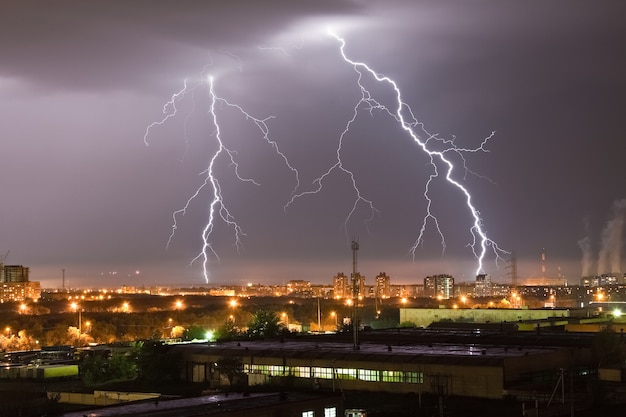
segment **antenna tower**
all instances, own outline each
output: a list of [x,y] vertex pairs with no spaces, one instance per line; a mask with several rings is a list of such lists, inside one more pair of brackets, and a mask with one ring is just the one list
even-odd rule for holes
[[359,249],[359,243],[353,239],[351,246],[353,257],[352,287],[353,303],[352,319],[353,327],[353,346],[354,350],[359,349],[359,342],[358,337],[359,323],[358,312],[357,305],[358,307],[359,285],[360,277],[357,271],[357,252]]

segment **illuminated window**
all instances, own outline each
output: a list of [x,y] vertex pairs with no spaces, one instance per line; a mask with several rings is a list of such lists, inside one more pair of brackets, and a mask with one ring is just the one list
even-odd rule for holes
[[311,374],[310,367],[293,366],[295,367],[289,367],[289,373],[294,376],[297,377],[309,378]]
[[270,365],[260,365],[252,364],[254,365],[244,364],[244,372],[249,373],[254,373],[268,375],[283,375],[286,368],[282,366]]
[[336,407],[330,407],[324,409],[324,417],[337,417],[336,414]]
[[345,368],[336,368],[335,370],[336,378],[339,379],[343,379],[352,380],[357,379],[357,369]]
[[403,372],[401,371],[382,371],[382,381],[385,382],[402,382],[403,380]]
[[332,368],[312,367],[311,370],[311,377],[315,378],[324,379],[333,379]]
[[312,410],[308,411],[303,411],[302,413],[302,417],[314,417],[314,411]]
[[380,371],[376,370],[358,369],[358,379],[366,381],[379,381],[379,372]]

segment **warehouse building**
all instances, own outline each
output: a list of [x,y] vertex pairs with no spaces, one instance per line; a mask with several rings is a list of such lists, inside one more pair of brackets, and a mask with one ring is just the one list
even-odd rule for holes
[[183,377],[188,381],[223,384],[226,380],[218,364],[227,361],[241,363],[241,374],[249,385],[262,384],[290,384],[295,387],[332,390],[358,390],[382,392],[453,395],[501,400],[510,389],[545,373],[558,373],[560,368],[591,365],[591,349],[584,347],[534,346],[527,344],[515,344],[515,340],[486,343],[477,337],[469,343],[451,343],[442,338],[416,343],[408,343],[401,338],[387,334],[384,341],[363,342],[356,351],[350,343],[320,337],[316,340],[254,341],[180,345],[173,347],[183,357],[185,368]]

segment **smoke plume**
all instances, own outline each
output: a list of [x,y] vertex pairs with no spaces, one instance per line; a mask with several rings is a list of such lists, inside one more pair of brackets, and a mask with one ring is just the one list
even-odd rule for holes
[[582,277],[590,276],[593,259],[591,245],[591,240],[588,235],[577,242],[582,252]]
[[598,257],[597,270],[597,274],[600,275],[604,273],[621,272],[622,241],[624,224],[626,213],[626,199],[614,201],[611,211],[611,216],[604,228],[601,235],[601,244]]

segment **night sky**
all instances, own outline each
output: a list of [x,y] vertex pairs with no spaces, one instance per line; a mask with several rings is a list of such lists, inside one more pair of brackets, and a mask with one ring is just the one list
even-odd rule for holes
[[[361,108],[342,141],[341,165],[352,172],[361,195],[376,206],[375,217],[361,200],[347,221],[357,197],[349,175],[340,169],[331,170],[318,194],[301,196],[284,210],[297,184],[293,169],[298,169],[299,194],[316,190],[314,181],[337,163],[337,145],[362,95],[354,68],[342,59],[339,41],[328,34],[328,28],[346,40],[345,53],[395,81],[415,117],[433,137],[428,143],[441,150],[453,145],[465,149],[483,148],[484,152],[465,153],[465,167],[456,153],[449,152],[457,164],[452,177],[469,190],[487,235],[504,250],[516,252],[520,278],[541,276],[541,253],[545,248],[547,277],[564,276],[573,284],[583,275],[621,270],[623,221],[626,205],[624,125],[626,116],[626,6],[623,1],[299,1],[291,0],[199,1],[3,1],[0,26],[0,252],[6,263],[30,266],[32,280],[59,287],[64,267],[68,286],[133,285],[203,285],[202,258],[189,265],[202,250],[202,235],[213,194],[210,183],[202,188],[211,158],[218,150],[218,134],[237,166],[222,152],[213,165],[225,205],[244,233],[238,251],[233,229],[217,218],[210,240],[214,252],[208,261],[209,283],[282,282],[296,278],[329,284],[336,272],[352,272],[351,238],[359,239],[359,270],[370,282],[377,273],[385,271],[395,283],[420,283],[426,275],[448,273],[460,281],[473,280],[478,266],[471,249],[471,217],[462,194],[440,177],[431,184],[432,209],[445,240],[445,252],[434,222],[428,220],[423,243],[411,254],[428,207],[423,192],[433,170],[425,153],[384,109]],[[391,86],[364,75],[362,82],[379,104],[393,109],[395,96]],[[490,252],[483,269],[500,283],[510,280],[506,261],[497,262]],[[263,121],[286,162],[254,124],[227,101]],[[209,74],[213,80],[219,131],[210,112]],[[176,231],[168,245],[174,217],[199,188],[199,193],[176,218]]]

